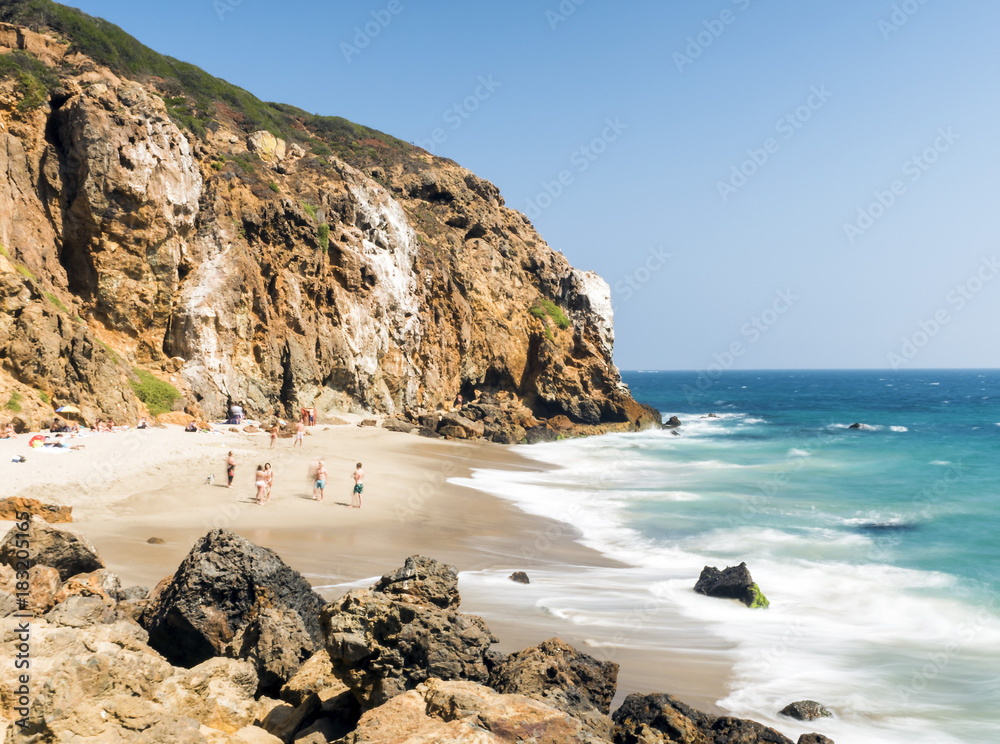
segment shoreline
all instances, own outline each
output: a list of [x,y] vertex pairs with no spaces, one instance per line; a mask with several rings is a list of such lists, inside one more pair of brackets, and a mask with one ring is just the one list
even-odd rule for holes
[[[620,664],[617,704],[629,693],[667,692],[706,712],[722,712],[716,702],[725,697],[731,668],[724,643],[714,640],[694,622],[658,609],[655,623],[672,631],[668,644],[652,637],[640,621],[635,629],[582,627],[545,611],[538,603],[549,593],[561,594],[570,585],[602,582],[596,591],[613,591],[614,572],[625,565],[577,542],[581,534],[569,524],[529,514],[499,496],[448,482],[482,468],[540,470],[549,467],[495,443],[430,440],[376,428],[320,425],[311,428],[302,448],[291,449],[292,440],[280,439],[272,451],[266,434],[188,434],[176,427],[81,437],[87,449],[62,453],[28,451],[29,463],[11,463],[11,453],[27,450],[25,438],[0,444],[0,472],[13,494],[74,507],[74,522],[65,526],[86,536],[125,585],[154,586],[176,568],[196,540],[215,527],[228,528],[273,551],[302,574],[328,601],[397,567],[411,554],[423,554],[454,566],[460,571],[461,612],[482,615],[500,640],[497,649],[509,653],[557,635],[588,654]],[[258,461],[274,464],[275,486],[270,504],[254,505],[253,472]],[[330,474],[323,504],[309,496],[308,467],[322,457]],[[363,461],[367,479],[362,510],[348,508],[353,463]],[[225,488],[225,456],[231,448],[238,455],[234,489]],[[515,570],[527,571],[533,583],[519,586],[505,577]],[[162,538],[163,544],[148,544],[150,538]]]

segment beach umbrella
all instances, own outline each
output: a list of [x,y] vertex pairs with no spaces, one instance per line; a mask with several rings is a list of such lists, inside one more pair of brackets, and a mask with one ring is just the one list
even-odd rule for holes
[[56,409],[56,413],[81,413],[80,409],[72,405],[67,405]]

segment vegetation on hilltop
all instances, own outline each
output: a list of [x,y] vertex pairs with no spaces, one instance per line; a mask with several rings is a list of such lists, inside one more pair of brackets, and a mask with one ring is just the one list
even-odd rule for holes
[[[314,115],[290,105],[265,102],[245,90],[212,75],[197,67],[154,51],[112,23],[49,0],[8,0],[0,6],[0,21],[49,32],[69,42],[72,51],[79,52],[125,76],[154,86],[163,96],[169,113],[179,124],[200,137],[224,120],[247,133],[263,129],[291,142],[299,142],[318,157],[334,154],[357,167],[394,164],[403,161],[419,167],[422,151],[397,138],[339,117]],[[37,66],[46,67],[29,55],[22,55],[35,64],[18,60],[19,74],[31,74],[49,89]]]

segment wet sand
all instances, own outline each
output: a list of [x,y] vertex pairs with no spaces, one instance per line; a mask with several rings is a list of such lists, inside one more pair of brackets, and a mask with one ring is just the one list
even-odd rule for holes
[[[292,439],[281,439],[271,451],[268,435],[226,431],[220,434],[186,434],[179,427],[93,435],[70,441],[84,449],[57,453],[27,449],[28,436],[0,444],[0,476],[9,495],[24,495],[75,508],[72,528],[88,537],[123,584],[153,586],[173,571],[199,537],[215,527],[231,529],[278,554],[329,599],[399,566],[409,554],[425,554],[458,567],[464,612],[483,615],[500,640],[499,650],[511,652],[556,635],[597,657],[620,663],[618,702],[631,692],[669,692],[704,710],[718,710],[714,702],[724,697],[729,668],[724,646],[692,622],[655,607],[655,622],[648,610],[619,627],[583,627],[545,610],[545,597],[579,583],[582,592],[605,592],[613,603],[615,562],[575,541],[578,536],[571,526],[530,515],[494,496],[448,483],[449,478],[467,476],[472,468],[543,468],[498,444],[435,441],[373,428],[312,426],[302,448],[292,448]],[[268,460],[276,473],[271,501],[262,507],[253,503],[255,468]],[[362,509],[349,508],[353,469],[362,460],[366,474]],[[324,502],[313,501],[311,471],[321,458],[329,472]],[[225,462],[229,449],[238,457],[234,489],[226,488]],[[533,579],[529,587],[505,579],[514,570],[526,570]],[[11,456],[25,454],[27,463],[11,463]],[[162,538],[163,544],[148,544],[150,538]]]

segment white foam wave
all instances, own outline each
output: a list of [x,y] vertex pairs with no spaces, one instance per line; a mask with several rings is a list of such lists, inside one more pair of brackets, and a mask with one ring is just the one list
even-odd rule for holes
[[942,466],[946,466],[951,464],[951,462],[946,460],[934,460],[930,462],[931,465]]
[[812,453],[808,451],[796,448],[791,448],[787,453],[789,457],[808,457],[812,456]]
[[[819,700],[836,711],[836,719],[822,722],[821,732],[835,740],[890,744],[904,741],[922,744],[984,744],[1000,741],[1000,724],[990,712],[1000,705],[1000,691],[979,668],[1000,669],[1000,623],[993,608],[976,607],[956,600],[953,576],[884,565],[884,539],[867,531],[843,528],[870,524],[906,526],[907,514],[875,512],[834,519],[831,527],[776,528],[768,523],[769,505],[745,502],[746,509],[732,512],[733,520],[706,534],[655,542],[630,526],[629,509],[642,499],[681,500],[697,491],[697,478],[687,490],[637,490],[630,459],[622,479],[587,484],[584,474],[600,473],[638,434],[617,439],[600,438],[583,445],[570,442],[519,450],[528,456],[566,464],[569,470],[539,473],[478,471],[461,483],[509,498],[526,510],[572,523],[583,535],[580,541],[634,568],[607,570],[614,589],[606,594],[551,591],[539,598],[538,610],[573,626],[585,627],[595,649],[610,641],[594,629],[612,631],[621,620],[612,606],[643,607],[655,582],[665,607],[699,624],[735,650],[732,691],[719,705],[736,715],[756,719],[795,737],[820,726],[816,722],[802,726],[774,714],[789,702],[804,696]],[[750,610],[735,602],[697,596],[691,589],[703,565],[735,565],[745,560],[771,603],[767,610]],[[642,638],[629,638],[628,645],[663,643],[665,618],[655,617],[644,626]],[[693,472],[729,469],[736,464],[707,458],[682,464]],[[706,452],[718,453],[723,439]],[[641,448],[634,456],[648,457]]]
[[901,433],[909,431],[908,427],[895,425],[888,428],[893,432]]

